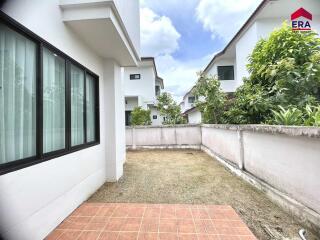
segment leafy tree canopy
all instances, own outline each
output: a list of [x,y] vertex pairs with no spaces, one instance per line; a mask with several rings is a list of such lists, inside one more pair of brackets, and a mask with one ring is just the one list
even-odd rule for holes
[[221,91],[220,85],[220,81],[216,77],[210,76],[205,75],[199,72],[199,78],[192,92],[195,96],[196,100],[196,106],[202,113],[202,121],[205,123],[215,123],[215,124],[223,122],[224,107],[226,103],[226,94]]
[[162,94],[158,96],[157,101],[158,101],[157,105],[157,109],[160,111],[160,115],[164,117],[165,117],[165,121],[162,123],[167,125],[172,124],[182,124],[186,122],[184,118],[182,117],[181,113],[181,109],[179,105],[175,102],[171,94],[166,92],[163,92]]
[[244,124],[261,123],[269,120],[274,117],[272,110],[278,109],[280,105],[284,108],[293,107],[300,109],[305,108],[306,104],[314,105],[318,105],[320,100],[320,40],[315,32],[293,32],[286,22],[281,28],[274,31],[268,39],[262,39],[258,42],[249,58],[249,63],[247,66],[249,73],[249,77],[244,79],[244,83],[236,92],[236,96],[234,104],[226,114],[227,118],[230,123]]

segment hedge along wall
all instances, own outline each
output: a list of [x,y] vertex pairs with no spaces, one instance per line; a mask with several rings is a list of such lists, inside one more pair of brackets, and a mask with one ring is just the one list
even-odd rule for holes
[[275,201],[301,218],[308,219],[313,226],[320,226],[320,128],[249,125],[241,126],[235,125],[181,125],[177,126],[127,127],[126,132],[127,149],[156,148],[185,148],[202,149],[226,165],[234,172],[248,181],[266,192]]

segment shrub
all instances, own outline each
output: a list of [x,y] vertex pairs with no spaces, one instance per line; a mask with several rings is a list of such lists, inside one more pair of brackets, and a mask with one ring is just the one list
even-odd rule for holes
[[320,106],[313,106],[307,105],[305,109],[305,116],[304,125],[309,126],[313,126],[320,127]]
[[250,84],[248,81],[247,83],[238,88],[235,94],[235,98],[233,104],[231,104],[230,108],[225,114],[225,118],[227,123],[236,124],[245,124],[260,123],[264,121],[267,116],[271,114],[272,105],[272,101],[269,99],[268,94],[261,85],[257,84]]
[[142,125],[151,125],[151,120],[150,113],[151,115],[151,110],[145,110],[140,107],[135,107],[131,114],[131,123],[133,126]]
[[274,124],[281,125],[301,125],[303,121],[303,113],[298,109],[294,107],[291,107],[287,109],[285,109],[281,106],[279,106],[280,110],[281,111],[276,111],[272,110],[272,111],[274,115]]
[[315,106],[307,105],[303,110],[303,111],[300,110],[295,107],[290,107],[287,109],[282,108],[284,107],[279,106],[279,111],[272,110],[273,114],[273,119],[268,120],[268,123],[280,125],[299,125],[312,126],[319,127],[320,125],[320,106]]

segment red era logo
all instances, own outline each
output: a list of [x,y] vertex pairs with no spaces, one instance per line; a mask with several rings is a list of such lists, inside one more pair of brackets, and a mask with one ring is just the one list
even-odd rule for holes
[[[312,14],[303,8],[301,8],[299,9],[291,15],[292,26],[292,30],[295,31],[310,31],[311,29],[311,25],[309,21],[312,21]],[[300,18],[305,18],[302,20],[303,19],[298,20],[296,20]]]

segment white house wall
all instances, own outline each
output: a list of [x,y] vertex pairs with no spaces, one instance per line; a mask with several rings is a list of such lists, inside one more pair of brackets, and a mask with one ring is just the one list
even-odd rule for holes
[[194,111],[189,113],[188,114],[188,123],[191,124],[197,124],[201,123],[202,119],[201,112],[199,111]]
[[246,66],[248,63],[248,57],[252,52],[258,40],[257,33],[257,25],[255,22],[244,34],[239,40],[236,44],[236,63],[237,61],[236,70],[237,74],[239,83],[241,85],[244,77],[248,77],[247,67]]
[[[0,176],[0,232],[8,239],[35,240],[42,239],[78,206],[99,188],[106,180],[115,181],[122,175],[122,166],[125,156],[124,95],[121,67],[115,62],[111,60],[105,61],[93,53],[61,20],[61,14],[58,0],[45,1],[41,0],[28,1],[18,0],[9,0],[4,6],[2,10],[29,29],[86,67],[99,76],[100,106],[100,144],[92,147],[23,169]],[[137,1],[118,1],[123,6]],[[134,22],[131,24],[139,24]]]
[[193,96],[193,94],[192,93],[188,93],[183,99],[183,103],[181,108],[182,112],[186,112],[185,111],[190,109],[195,106],[194,105],[193,103],[189,103],[188,98]]
[[133,44],[139,55],[140,51],[140,12],[139,10],[140,6],[139,1],[133,0],[135,1],[129,0],[131,1],[125,0],[114,0],[116,5],[119,12]]
[[236,59],[230,59],[217,59],[213,65],[209,70],[207,74],[210,75],[214,76],[218,76],[217,67],[220,66],[234,66],[234,80],[220,80],[221,85],[221,89],[225,92],[234,92],[238,86],[239,87],[241,85],[241,81],[238,79],[237,78],[236,63]]
[[[140,96],[142,101],[142,102],[138,104],[144,108],[146,108],[146,107],[148,103],[152,103],[156,100],[155,93],[155,79],[156,77],[154,72],[153,67],[126,67],[124,71],[125,96]],[[130,80],[130,74],[141,74],[141,79],[135,80]]]
[[138,97],[126,97],[125,100],[125,111],[131,111],[135,108],[139,106],[138,99]]
[[[155,108],[151,108],[151,114],[152,126],[157,126],[162,125],[163,120],[163,116],[161,116],[159,111]],[[153,119],[153,116],[157,116],[157,119]]]

